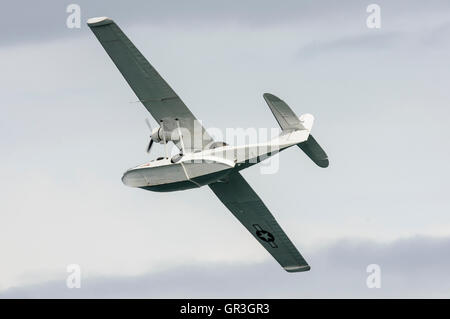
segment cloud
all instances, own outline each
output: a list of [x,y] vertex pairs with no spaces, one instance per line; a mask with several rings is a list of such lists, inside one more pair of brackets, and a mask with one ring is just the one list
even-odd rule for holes
[[[448,272],[450,265],[450,238],[413,237],[386,244],[352,239],[341,240],[335,244],[324,247],[308,257],[313,269],[309,272],[292,274],[285,272],[272,259],[262,263],[236,264],[213,263],[181,265],[161,271],[130,277],[122,276],[106,277],[89,277],[82,280],[81,289],[68,289],[65,285],[65,277],[59,280],[32,285],[12,288],[0,294],[0,298],[278,298],[343,297],[348,298],[437,297],[450,297],[450,276]],[[367,272],[366,267],[370,264],[378,264],[381,268],[381,289],[369,289],[366,285]]]
[[391,49],[399,39],[402,39],[400,34],[395,32],[391,32],[387,33],[370,33],[351,35],[325,41],[314,41],[303,46],[299,51],[301,57],[311,57],[320,54],[324,54],[340,52],[347,52],[357,50],[368,50],[372,51],[376,50]]
[[[66,19],[69,15],[66,11],[66,6],[71,2],[63,2],[55,0],[47,1],[43,4],[19,0],[8,4],[8,10],[3,10],[0,22],[0,44],[13,43],[25,41],[42,42],[40,41],[71,35],[82,32],[88,32],[85,22],[88,18],[96,16],[110,16],[122,25],[131,24],[163,25],[167,27],[177,27],[184,28],[192,26],[218,26],[224,23],[251,25],[268,25],[298,20],[303,21],[320,12],[320,6],[313,5],[292,0],[286,1],[281,5],[273,6],[271,1],[267,0],[259,1],[255,0],[236,2],[213,2],[205,0],[189,1],[153,1],[137,0],[131,5],[122,1],[110,1],[104,0],[96,1],[80,0],[72,2],[80,5],[82,25],[81,30],[67,29],[66,24]],[[339,6],[329,4],[332,7],[339,8]],[[15,32],[10,32],[13,27]]]
[[[141,0],[133,1],[132,5],[122,1],[113,1],[101,0],[97,1],[79,0],[72,2],[80,5],[82,25],[81,30],[67,29],[66,24],[66,7],[71,2],[63,2],[56,0],[50,0],[42,3],[20,0],[8,3],[0,18],[0,45],[11,44],[22,42],[37,42],[89,32],[84,22],[89,18],[96,16],[109,16],[113,18],[121,25],[140,24],[164,26],[168,28],[176,28],[185,29],[191,27],[222,27],[228,25],[236,25],[254,27],[264,27],[277,25],[296,24],[305,29],[321,28],[327,26],[333,29],[340,28],[346,25],[354,30],[363,27],[367,16],[366,9],[367,4],[355,0],[340,2],[330,0],[326,1],[304,1],[288,0],[275,4],[269,0],[250,0],[234,2],[198,0],[194,1],[149,1]],[[421,1],[385,1],[381,0],[377,2],[382,7],[382,17],[388,27],[395,26],[398,21],[405,26],[404,19],[410,22],[419,21],[423,22],[425,14],[448,11],[449,7],[448,1],[437,0],[425,7]]]

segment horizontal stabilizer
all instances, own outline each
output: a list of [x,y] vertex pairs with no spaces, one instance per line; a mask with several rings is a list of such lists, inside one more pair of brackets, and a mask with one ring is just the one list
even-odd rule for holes
[[312,161],[320,167],[324,168],[328,167],[329,163],[328,157],[324,150],[321,147],[317,142],[312,135],[309,135],[308,140],[304,142],[297,144]]

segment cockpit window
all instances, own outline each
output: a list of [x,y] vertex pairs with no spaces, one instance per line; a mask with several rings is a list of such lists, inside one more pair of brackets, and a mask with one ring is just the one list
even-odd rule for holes
[[174,163],[178,162],[183,156],[184,155],[180,153],[175,155],[171,158],[171,162]]

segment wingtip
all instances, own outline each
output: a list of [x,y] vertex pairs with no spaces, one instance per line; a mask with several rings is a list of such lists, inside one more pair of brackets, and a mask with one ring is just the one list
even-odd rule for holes
[[93,27],[103,25],[109,24],[113,22],[113,20],[107,17],[103,16],[104,17],[94,17],[87,20],[87,24],[89,27]]
[[263,96],[264,99],[272,101],[276,101],[281,100],[278,97],[270,93],[264,93]]
[[312,268],[308,264],[299,266],[298,265],[294,266],[288,266],[282,267],[288,272],[303,272],[308,271]]

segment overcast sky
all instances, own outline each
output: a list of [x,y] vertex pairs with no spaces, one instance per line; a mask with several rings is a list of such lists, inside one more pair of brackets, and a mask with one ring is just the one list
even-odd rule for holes
[[[449,109],[450,95],[450,1],[307,1],[173,2],[136,1],[132,4],[116,1],[81,1],[81,29],[66,28],[66,2],[56,1],[37,3],[18,1],[7,3],[0,14],[0,83],[1,101],[0,134],[1,161],[0,170],[0,297],[409,297],[450,297],[450,226]],[[274,175],[263,175],[257,165],[242,172],[312,267],[311,272],[291,274],[285,272],[224,207],[207,187],[174,193],[156,193],[125,187],[120,180],[124,170],[149,160],[145,150],[149,133],[143,119],[150,116],[134,95],[84,21],[93,16],[111,16],[207,128],[277,128],[277,124],[261,95],[268,91],[285,100],[297,114],[312,113],[316,117],[312,133],[330,156],[330,168],[320,170],[297,147],[279,154],[280,170]],[[82,288],[69,290],[65,285],[66,265],[79,264],[82,270]],[[372,290],[366,287],[366,266],[379,263],[382,273],[382,288]],[[381,5],[381,29],[368,29],[366,7],[372,2]],[[151,156],[162,154],[161,146]]]

